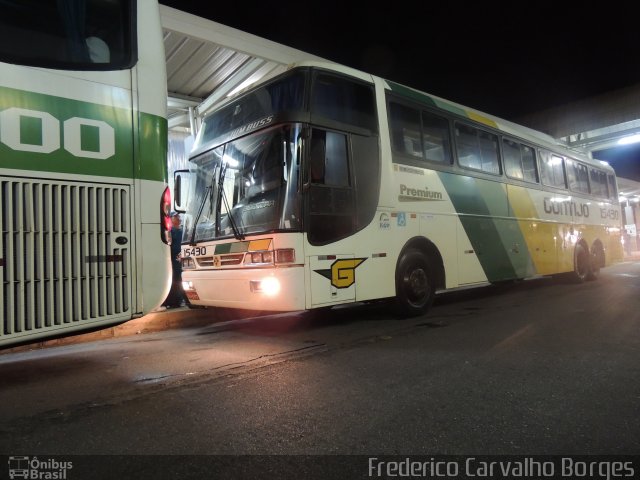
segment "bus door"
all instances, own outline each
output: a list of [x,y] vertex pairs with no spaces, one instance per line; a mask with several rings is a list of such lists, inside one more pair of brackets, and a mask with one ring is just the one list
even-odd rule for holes
[[308,161],[305,204],[307,239],[310,244],[308,262],[310,270],[312,306],[324,304],[354,301],[356,297],[354,267],[353,242],[348,239],[355,232],[355,203],[348,158],[348,137],[345,133],[312,128],[307,156]]

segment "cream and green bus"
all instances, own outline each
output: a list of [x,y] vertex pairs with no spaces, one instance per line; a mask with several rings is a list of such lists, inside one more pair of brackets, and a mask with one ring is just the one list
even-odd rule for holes
[[185,235],[183,239],[183,284],[192,304],[272,311],[305,310],[394,297],[403,315],[418,315],[427,312],[436,291],[565,273],[581,281],[597,278],[600,269],[621,258],[620,215],[614,170],[608,165],[567,149],[543,134],[371,75],[333,64],[305,63],[290,67],[287,72],[233,98],[205,117],[190,156],[190,170],[175,172],[177,208],[185,212]]
[[165,298],[170,282],[169,250],[166,244],[170,195],[166,185],[166,152],[167,138],[165,61],[158,6],[155,1],[115,0],[2,0],[0,8],[0,346],[30,342],[123,322],[153,309]]

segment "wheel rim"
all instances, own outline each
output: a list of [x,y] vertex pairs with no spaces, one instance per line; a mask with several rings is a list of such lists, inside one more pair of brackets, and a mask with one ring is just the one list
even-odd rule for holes
[[601,267],[600,266],[602,263],[601,253],[600,251],[596,251],[592,254],[591,259],[591,272],[592,276],[594,276],[598,275]]
[[427,273],[423,267],[417,267],[408,271],[403,280],[403,284],[407,299],[414,305],[422,305],[428,300],[429,294],[429,285]]
[[577,255],[576,264],[576,273],[581,277],[585,277],[588,273],[588,258],[586,254],[583,250],[580,250]]
[[595,275],[596,274],[599,272],[600,268],[600,263],[598,254],[594,254],[592,257],[592,271]]

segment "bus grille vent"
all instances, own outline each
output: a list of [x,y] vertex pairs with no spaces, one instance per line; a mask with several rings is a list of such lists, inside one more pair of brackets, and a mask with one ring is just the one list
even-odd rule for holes
[[50,332],[88,324],[113,321],[130,314],[131,269],[130,260],[129,186],[42,181],[0,177],[0,223],[2,227],[0,238],[0,311],[2,318],[0,325],[0,343],[11,338],[26,336],[37,338],[39,332]]

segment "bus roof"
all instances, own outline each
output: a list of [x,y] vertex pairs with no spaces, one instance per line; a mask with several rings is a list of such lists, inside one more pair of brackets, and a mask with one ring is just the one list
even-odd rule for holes
[[470,120],[496,129],[508,135],[514,136],[546,148],[558,154],[568,156],[609,171],[613,174],[613,168],[606,162],[590,158],[587,153],[571,149],[551,136],[544,133],[495,116],[464,105],[459,104],[389,80],[380,78],[355,69],[331,62],[322,62],[306,61],[290,65],[289,69],[299,66],[314,66],[332,70],[365,80],[372,81],[377,77],[381,80],[387,89],[398,95],[465,118]]

